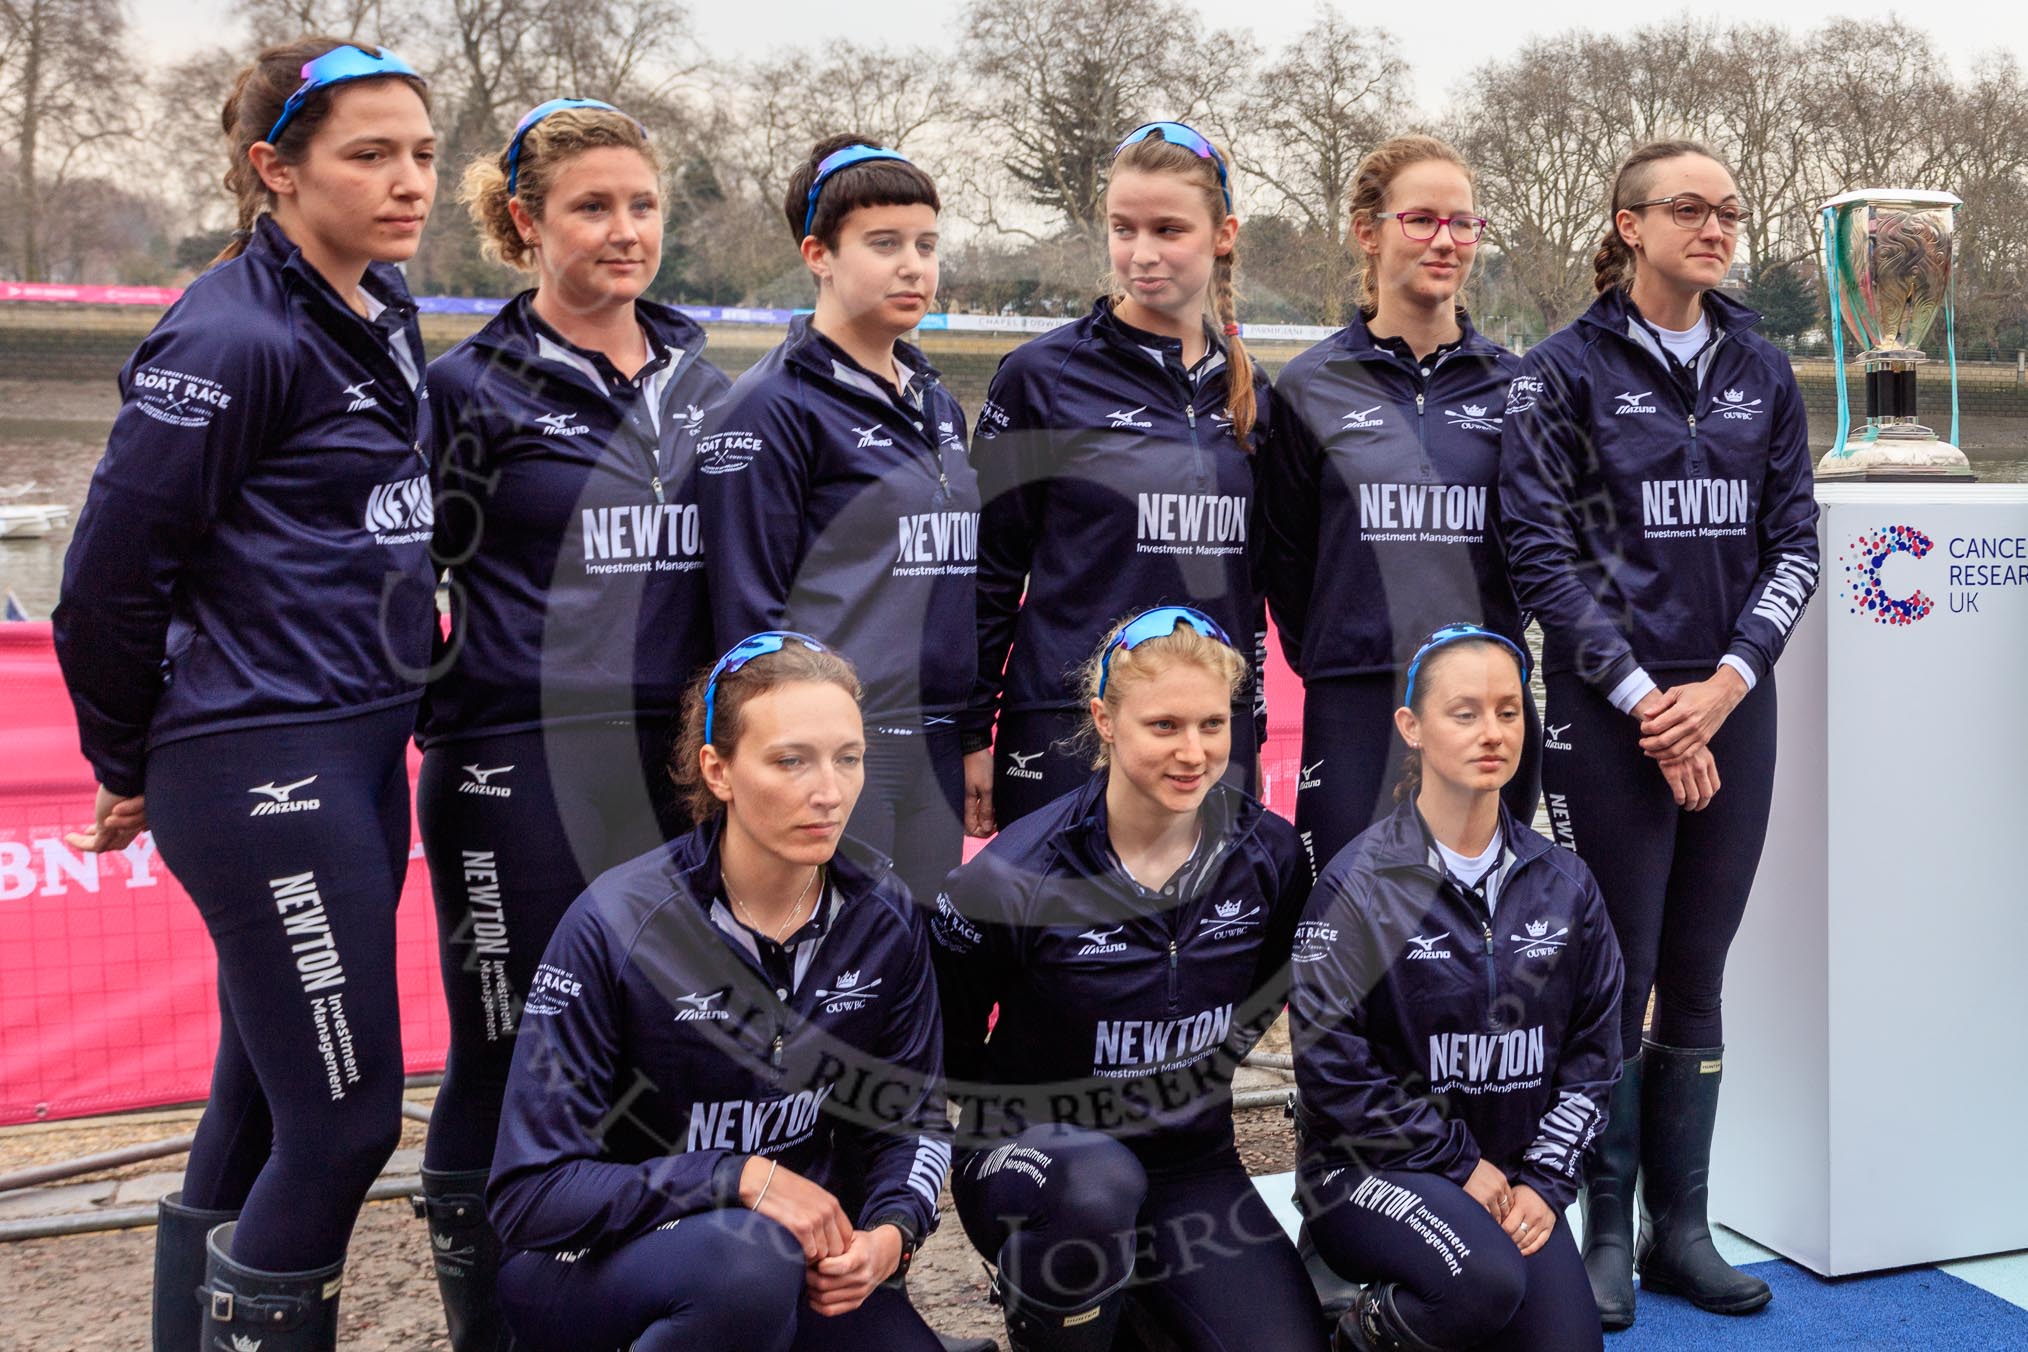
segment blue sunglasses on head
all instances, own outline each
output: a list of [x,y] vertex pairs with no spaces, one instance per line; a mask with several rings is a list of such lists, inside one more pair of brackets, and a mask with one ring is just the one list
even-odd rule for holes
[[298,114],[310,95],[320,89],[355,80],[391,76],[399,76],[422,80],[419,74],[399,58],[384,48],[376,48],[369,52],[348,44],[339,47],[303,65],[300,72],[304,82],[287,100],[279,117],[265,138],[269,144],[275,143],[289,122]]
[[1102,699],[1109,679],[1110,661],[1114,652],[1122,649],[1131,650],[1150,640],[1171,635],[1179,625],[1186,625],[1198,633],[1231,647],[1232,643],[1225,631],[1213,620],[1202,612],[1186,606],[1164,606],[1144,612],[1127,623],[1107,646],[1101,660],[1101,675],[1097,695]]
[[563,97],[547,101],[530,110],[517,124],[509,147],[507,169],[507,186],[510,197],[515,193],[518,181],[518,164],[524,141],[529,131],[539,122],[552,114],[569,109],[590,108],[612,111],[633,121],[645,140],[646,130],[639,121],[608,103],[594,99]]
[[1420,665],[1431,652],[1449,643],[1467,639],[1490,641],[1508,649],[1519,662],[1522,682],[1525,688],[1529,675],[1529,661],[1527,653],[1504,635],[1472,624],[1460,623],[1443,627],[1432,633],[1417,650],[1408,668],[1405,703],[1413,707],[1415,683]]
[[1213,162],[1228,214],[1232,211],[1233,202],[1224,160],[1209,140],[1194,129],[1180,122],[1166,121],[1146,123],[1127,134],[1116,147],[1112,157],[1116,159],[1129,146],[1152,136],[1183,148]]
[[720,678],[737,672],[751,660],[782,650],[788,640],[794,640],[815,652],[827,652],[825,645],[807,635],[793,631],[766,631],[745,638],[726,652],[712,668],[705,690],[703,740],[708,745],[712,740],[716,689]]
[[906,164],[913,163],[898,151],[864,144],[855,144],[840,149],[825,157],[819,164],[807,197],[806,213],[803,234],[806,239],[811,233],[820,192],[827,179],[839,170],[867,161],[890,160]]

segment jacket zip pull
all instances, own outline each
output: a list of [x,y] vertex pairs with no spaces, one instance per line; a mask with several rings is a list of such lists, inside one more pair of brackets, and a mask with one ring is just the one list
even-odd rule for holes
[[1687,419],[1690,442],[1691,461],[1693,469],[1700,463],[1697,444],[1697,419],[1694,411],[1687,415]]
[[1178,995],[1178,977],[1179,969],[1177,941],[1172,938],[1168,944],[1169,976],[1169,1003],[1173,1009]]
[[651,476],[651,486],[658,504],[665,503],[665,498],[663,482],[658,473]]
[[770,1061],[773,1068],[778,1071],[783,1068],[784,1050],[784,1036],[778,1029],[773,1039],[770,1051]]
[[1482,932],[1484,937],[1487,962],[1486,967],[1487,973],[1488,1013],[1490,1018],[1493,1012],[1493,1006],[1497,1001],[1497,979],[1495,967],[1494,937],[1488,921],[1482,921]]

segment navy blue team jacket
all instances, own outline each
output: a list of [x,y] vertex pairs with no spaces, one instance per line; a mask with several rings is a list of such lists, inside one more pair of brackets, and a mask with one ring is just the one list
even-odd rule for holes
[[601,875],[569,908],[551,939],[530,989],[507,1086],[488,1195],[491,1222],[510,1248],[556,1252],[611,1247],[690,1213],[738,1205],[738,1178],[749,1156],[764,1155],[831,1190],[860,1229],[891,1220],[918,1239],[932,1231],[951,1154],[940,1083],[940,1018],[924,919],[881,857],[837,855],[829,866],[822,935],[799,961],[795,987],[783,997],[756,958],[713,921],[725,908],[719,867],[720,820]]
[[635,309],[653,353],[646,368],[627,380],[601,355],[573,347],[538,317],[525,291],[475,334],[431,364],[424,436],[438,493],[434,551],[447,564],[452,626],[424,703],[423,742],[528,729],[561,718],[675,713],[688,682],[713,656],[701,516],[695,493],[694,442],[706,409],[729,382],[703,355],[705,332],[674,309],[640,300]]
[[[996,713],[1079,707],[1075,673],[1092,654],[1109,623],[1162,603],[1194,605],[1219,622],[1245,654],[1260,625],[1255,581],[1253,457],[1236,442],[1226,410],[1229,383],[1217,369],[1197,380],[1181,366],[1181,342],[1132,328],[1117,319],[1103,297],[1086,317],[1037,337],[1003,357],[977,424],[973,453],[985,506],[981,522],[977,690],[964,723],[967,749],[987,745]],[[1266,376],[1255,366],[1256,445],[1262,444],[1277,418]]]
[[[1203,839],[1188,865],[1159,893],[1142,889],[1119,864],[1106,835],[1104,772],[1007,828],[952,876],[930,922],[945,1013],[946,1055],[965,1144],[979,1147],[1034,1125],[1060,1121],[1113,1132],[1149,1164],[1187,1162],[1232,1143],[1230,1082],[1234,1067],[1282,1009],[1291,936],[1310,890],[1309,869],[1293,827],[1229,785],[1214,785],[1201,810]],[[987,1040],[986,1014],[997,1001],[999,1016]]]
[[389,350],[390,335],[401,335],[414,365],[424,358],[413,305],[395,267],[370,265],[361,288],[384,308],[374,322],[356,315],[265,214],[242,255],[198,277],[133,354],[120,375],[122,403],[70,545],[54,628],[57,652],[77,711],[83,752],[101,783],[118,794],[140,793],[147,748],[205,733],[370,712],[419,697],[435,623],[429,471],[416,434],[423,399]]
[[1482,1157],[1562,1211],[1575,1197],[1586,1147],[1605,1125],[1608,1097],[1621,1069],[1618,1022],[1623,973],[1621,956],[1596,883],[1578,855],[1556,848],[1502,810],[1503,849],[1492,890],[1493,910],[1449,877],[1413,803],[1405,803],[1342,850],[1320,875],[1293,943],[1291,1008],[1305,1175],[1340,1167],[1438,1173],[1463,1186]]
[[1501,491],[1510,569],[1521,604],[1542,623],[1545,671],[1572,671],[1605,694],[1636,669],[1711,671],[1725,654],[1736,655],[1759,677],[1772,669],[1814,591],[1819,573],[1817,514],[1803,403],[1787,357],[1752,330],[1760,317],[1718,291],[1706,293],[1703,304],[1715,335],[1687,370],[1669,357],[1622,290],[1610,290],[1573,323],[1526,353],[1504,406]]
[[806,315],[792,321],[787,339],[741,377],[706,417],[697,449],[716,648],[723,650],[754,632],[783,627],[811,634],[841,650],[859,670],[868,722],[954,721],[973,682],[979,493],[966,448],[964,414],[919,349],[897,343],[896,358],[911,371],[910,390],[900,399],[837,347],[812,328]]
[[1260,456],[1263,571],[1269,605],[1291,667],[1307,680],[1397,671],[1427,635],[1445,624],[1469,620],[1521,642],[1521,621],[1501,547],[1497,490],[1502,408],[1520,359],[1478,333],[1461,315],[1462,340],[1421,365],[1374,341],[1362,317],[1290,361],[1276,381],[1276,433]]

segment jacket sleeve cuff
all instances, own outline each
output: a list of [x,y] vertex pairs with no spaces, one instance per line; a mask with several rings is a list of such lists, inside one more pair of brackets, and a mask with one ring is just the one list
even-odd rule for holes
[[1638,704],[1659,686],[1645,670],[1638,666],[1613,686],[1607,696],[1609,702],[1621,713],[1631,715]]
[[1747,692],[1751,693],[1757,684],[1758,677],[1750,660],[1737,652],[1728,652],[1719,662],[1719,666],[1730,667],[1737,671],[1746,684]]
[[1475,1142],[1467,1135],[1455,1158],[1439,1172],[1462,1189],[1470,1179],[1481,1160],[1481,1153]]
[[98,784],[117,796],[124,798],[141,795],[144,791],[144,774],[138,770],[130,771],[123,767],[107,765],[94,765],[94,771]]
[[1511,1178],[1514,1184],[1527,1186],[1537,1193],[1555,1214],[1559,1215],[1575,1201],[1577,1188],[1574,1180],[1542,1169],[1531,1163],[1524,1163]]
[[740,1206],[740,1183],[746,1163],[753,1155],[727,1152],[713,1168],[709,1183],[710,1196],[714,1205],[720,1209]]

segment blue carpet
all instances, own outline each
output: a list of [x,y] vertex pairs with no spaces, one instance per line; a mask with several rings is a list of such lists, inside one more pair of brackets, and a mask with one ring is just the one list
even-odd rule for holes
[[1606,1338],[1608,1352],[1644,1352],[1648,1349],[1766,1349],[1770,1352],[1812,1352],[1816,1349],[1846,1349],[1887,1352],[1936,1347],[1955,1352],[2021,1352],[2028,1347],[2028,1311],[1934,1267],[1826,1280],[1784,1260],[1751,1263],[1743,1269],[1769,1283],[1775,1295],[1770,1305],[1750,1316],[1728,1317],[1707,1314],[1680,1297],[1641,1293],[1635,1326]]

